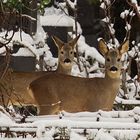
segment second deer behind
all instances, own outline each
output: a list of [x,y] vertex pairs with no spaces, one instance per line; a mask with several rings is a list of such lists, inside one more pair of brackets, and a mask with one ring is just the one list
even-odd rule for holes
[[[11,73],[11,77],[12,81],[10,83],[8,82],[7,84],[12,84],[13,88],[13,93],[9,95],[5,95],[4,93],[4,102],[6,103],[0,103],[2,106],[3,104],[7,105],[9,101],[13,103],[11,104],[15,104],[15,103],[19,105],[22,104],[32,104],[32,100],[27,92],[27,88],[32,81],[38,78],[47,74],[49,72],[45,71],[41,71],[37,72],[13,72]],[[52,37],[58,49],[58,66],[57,70],[52,73],[60,73],[67,74],[71,74],[71,71],[74,58],[74,49],[78,40],[80,36],[78,36],[75,38],[66,43],[60,40],[58,37],[54,36]],[[6,74],[2,81],[5,81],[6,83],[7,75]],[[10,88],[9,90],[11,90]]]
[[56,71],[56,72],[66,74],[71,75],[71,73],[74,57],[74,50],[77,42],[80,36],[80,35],[78,36],[74,39],[66,43],[65,43],[55,36],[52,37],[55,43],[58,48],[58,67]]

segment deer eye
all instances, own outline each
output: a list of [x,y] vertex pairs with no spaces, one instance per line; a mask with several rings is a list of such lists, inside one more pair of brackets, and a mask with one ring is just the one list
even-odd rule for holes
[[70,51],[70,54],[73,54],[73,51]]
[[110,60],[110,58],[105,59],[109,62]]
[[120,58],[118,58],[117,60],[119,63],[120,59]]
[[62,52],[61,50],[61,54],[64,54],[63,50]]

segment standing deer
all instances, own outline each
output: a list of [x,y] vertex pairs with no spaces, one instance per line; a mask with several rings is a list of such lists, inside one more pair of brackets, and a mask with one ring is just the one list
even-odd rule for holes
[[[10,98],[13,104],[18,103],[16,104],[23,103],[28,103],[28,104],[32,103],[32,99],[30,97],[28,93],[27,95],[27,88],[30,83],[34,80],[38,78],[47,74],[49,72],[43,71],[39,71],[41,72],[12,72],[11,75],[12,79],[12,83],[6,83],[8,84],[12,84],[13,89],[14,93],[15,94],[10,95],[6,95],[4,96],[6,104],[8,104]],[[65,43],[55,36],[52,37],[55,43],[58,48],[58,67],[56,71],[53,72],[55,73],[71,74],[72,65],[74,57],[74,49],[77,42],[80,36],[80,35],[75,38],[66,43]],[[6,81],[6,74],[4,78],[3,77],[3,82]]]
[[96,111],[100,109],[105,110],[111,110],[121,82],[120,78],[121,68],[121,57],[123,53],[127,52],[129,47],[129,43],[128,40],[123,43],[119,48],[111,48],[110,50],[102,39],[99,42],[99,48],[100,52],[104,55],[105,61],[105,77],[103,78],[87,78],[75,77],[68,75],[61,74],[55,73],[49,73],[46,75],[32,82],[29,87],[29,94],[30,94],[37,105],[39,109],[40,113],[38,114],[56,114],[63,110],[70,112],[89,111]]

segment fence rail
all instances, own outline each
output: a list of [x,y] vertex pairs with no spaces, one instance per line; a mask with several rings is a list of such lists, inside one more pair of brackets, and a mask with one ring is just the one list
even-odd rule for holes
[[14,119],[18,122],[9,123],[9,126],[6,121],[6,123],[0,123],[0,138],[13,138],[15,137],[28,138],[29,134],[32,138],[44,137],[44,135],[49,135],[50,131],[54,131],[51,134],[54,139],[69,140],[70,138],[71,132],[74,132],[85,137],[89,136],[91,132],[96,133],[102,129],[106,130],[107,132],[111,132],[116,135],[116,134],[121,133],[128,131],[130,133],[134,131],[138,138],[139,137],[140,131],[140,107],[136,107],[132,110],[128,111],[110,111],[108,112],[100,110],[101,111],[91,113],[91,112],[70,113],[64,112],[63,112],[59,115],[34,116],[26,118],[24,123],[20,123],[19,119],[18,118]]

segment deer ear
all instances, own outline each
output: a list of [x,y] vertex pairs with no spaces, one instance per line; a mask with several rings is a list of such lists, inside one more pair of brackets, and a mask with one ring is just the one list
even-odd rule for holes
[[108,51],[109,50],[106,44],[105,45],[105,41],[102,39],[100,39],[99,44],[98,48],[99,46],[99,51],[103,54],[101,55],[105,55]]
[[129,50],[129,40],[126,40],[118,49],[121,55]]
[[75,46],[80,36],[79,34],[78,36],[68,42],[72,47],[76,47]]
[[52,38],[55,44],[58,48],[61,48],[64,44],[65,43],[58,38],[59,37],[53,36],[52,37]]

